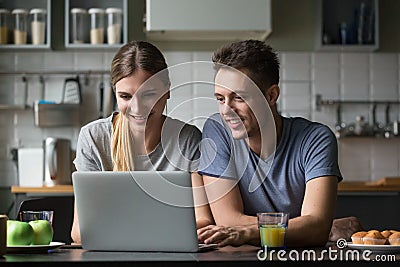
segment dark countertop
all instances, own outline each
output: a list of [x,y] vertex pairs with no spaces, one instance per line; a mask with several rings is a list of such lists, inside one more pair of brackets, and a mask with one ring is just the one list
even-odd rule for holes
[[[318,266],[324,265],[333,266],[342,265],[344,260],[346,266],[351,264],[364,265],[373,264],[376,266],[378,257],[392,260],[390,261],[379,261],[379,266],[385,265],[398,266],[400,259],[400,251],[394,252],[383,252],[368,254],[367,260],[363,259],[363,255],[361,250],[339,249],[335,246],[331,246],[305,249],[299,248],[295,249],[289,248],[285,251],[285,255],[274,253],[272,259],[267,259],[261,260],[257,258],[258,247],[246,246],[237,247],[225,247],[220,249],[207,252],[195,253],[173,253],[151,252],[110,252],[90,251],[74,248],[61,248],[45,254],[8,254],[0,258],[0,266],[12,265],[41,266],[53,265],[58,266],[167,266],[171,265],[176,266],[223,266],[227,265],[232,266],[267,266],[269,261],[273,261],[273,266],[289,266],[287,265],[300,266],[305,265],[309,266],[313,265]],[[357,262],[356,254],[358,254],[361,260]],[[304,257],[305,261],[301,259]]]

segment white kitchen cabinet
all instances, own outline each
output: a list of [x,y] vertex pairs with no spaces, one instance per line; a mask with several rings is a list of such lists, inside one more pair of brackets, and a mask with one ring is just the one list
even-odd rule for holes
[[[127,27],[128,15],[128,0],[86,0],[84,1],[80,0],[65,0],[65,48],[119,48],[122,43],[126,43],[128,39],[128,31]],[[103,33],[104,37],[104,42],[100,44],[90,44],[90,27],[91,19],[89,14],[87,14],[84,20],[84,38],[83,43],[74,43],[72,40],[72,30],[71,9],[78,8],[83,9],[87,11],[91,8],[100,8],[105,10],[107,8],[118,8],[122,10],[121,40],[121,43],[115,44],[107,44],[107,14],[104,14],[104,29]]]
[[271,0],[250,0],[246,1],[240,0],[154,0],[146,0],[146,35],[148,40],[224,40],[247,39],[251,38],[263,40],[272,32],[271,17]]
[[[8,40],[6,44],[0,44],[0,49],[14,49],[21,50],[50,49],[51,45],[51,0],[32,0],[28,1],[24,0],[0,0],[0,9],[6,9],[11,12],[7,15],[7,27],[5,28],[2,27],[2,34],[7,34]],[[44,44],[32,44],[32,35],[31,18],[32,16],[29,11],[37,8],[46,10],[46,14],[45,25],[44,29],[45,33]],[[20,31],[20,33],[24,32],[24,36],[26,33],[26,44],[14,44],[14,29],[15,23],[13,15],[10,13],[15,9],[26,9],[28,12],[27,18],[26,31]]]
[[372,51],[379,48],[379,9],[378,0],[320,0],[317,7],[318,15],[316,41],[316,49],[322,51]]

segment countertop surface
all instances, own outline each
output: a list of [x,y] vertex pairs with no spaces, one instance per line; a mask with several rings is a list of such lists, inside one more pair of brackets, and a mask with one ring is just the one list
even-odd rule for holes
[[[388,182],[386,184],[383,182],[379,183],[379,180],[374,182],[366,181],[343,181],[338,184],[338,191],[341,192],[400,192],[400,183]],[[54,186],[33,187],[29,187],[11,186],[11,193],[40,193],[44,194],[49,193],[53,194],[56,193],[73,193],[73,185],[56,185]]]
[[269,251],[266,259],[257,247],[245,245],[240,247],[226,247],[211,251],[198,253],[152,252],[111,252],[89,251],[78,248],[60,248],[48,253],[36,254],[6,254],[2,259],[0,256],[0,264],[2,265],[21,263],[31,266],[53,265],[62,266],[134,266],[215,266],[264,266],[268,265],[268,261],[273,261],[274,266],[300,266],[304,265],[308,266],[335,265],[343,265],[343,261],[346,261],[345,265],[350,264],[362,264],[363,266],[369,263],[373,264],[380,260],[379,266],[386,265],[397,266],[400,256],[399,251],[395,252],[376,252],[366,253],[361,250],[351,249],[347,247],[340,249],[334,244],[330,244],[325,247],[309,248],[288,248],[280,253]]

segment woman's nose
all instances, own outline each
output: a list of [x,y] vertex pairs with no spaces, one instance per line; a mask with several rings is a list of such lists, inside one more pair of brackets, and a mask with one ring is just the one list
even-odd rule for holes
[[143,104],[139,97],[135,95],[134,95],[131,100],[130,104],[129,104],[131,111],[134,115],[144,115],[140,113],[143,111]]

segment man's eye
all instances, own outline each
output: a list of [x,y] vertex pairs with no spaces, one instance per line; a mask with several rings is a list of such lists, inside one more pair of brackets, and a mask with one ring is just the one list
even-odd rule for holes
[[241,101],[239,102],[244,101],[244,98],[240,96],[235,96],[234,100],[235,98],[235,101]]
[[156,93],[150,92],[148,93],[146,93],[141,96],[147,97],[151,97],[156,95]]
[[219,97],[217,97],[216,100],[221,103],[225,102],[224,101],[224,99]]

